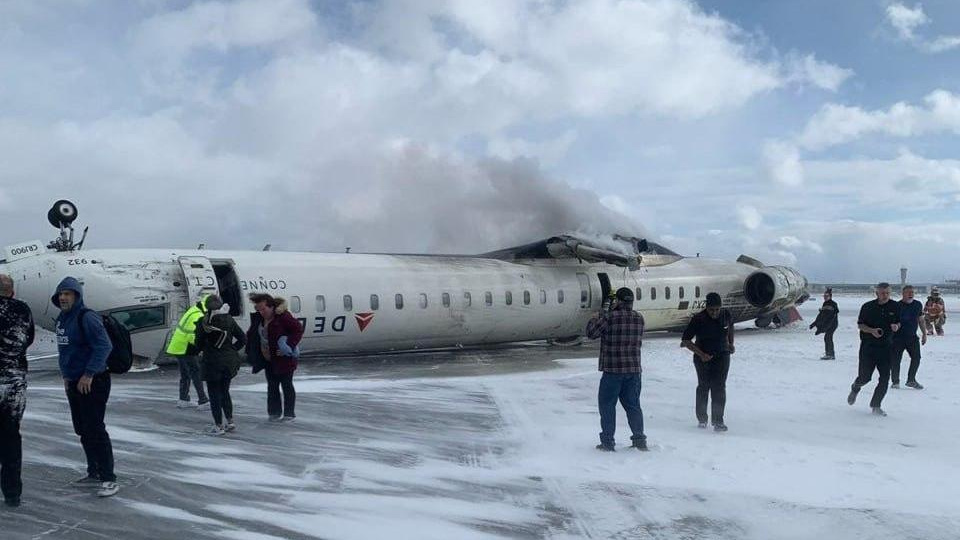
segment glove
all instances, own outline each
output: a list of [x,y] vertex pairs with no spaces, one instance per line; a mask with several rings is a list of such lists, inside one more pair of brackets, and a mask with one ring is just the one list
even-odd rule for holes
[[288,344],[287,340],[287,336],[281,336],[278,341],[278,352],[283,356],[294,357],[294,350]]
[[294,358],[299,359],[301,353],[299,345],[295,347],[291,348],[287,341],[287,336],[281,336],[278,341],[278,351],[282,356],[286,356]]

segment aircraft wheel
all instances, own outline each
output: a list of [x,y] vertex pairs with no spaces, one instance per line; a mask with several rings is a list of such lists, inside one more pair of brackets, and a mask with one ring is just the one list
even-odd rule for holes
[[571,336],[573,337],[559,338],[553,339],[548,341],[551,345],[563,347],[569,347],[578,346],[583,343],[583,336]]
[[48,212],[48,220],[51,225],[58,228],[63,224],[68,225],[75,221],[78,215],[77,207],[71,202],[67,200],[58,200],[51,208]]

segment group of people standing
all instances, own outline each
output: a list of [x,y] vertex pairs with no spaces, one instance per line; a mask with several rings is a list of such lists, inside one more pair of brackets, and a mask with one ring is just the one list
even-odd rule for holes
[[[601,422],[600,443],[595,447],[602,451],[615,452],[616,406],[618,400],[625,411],[631,432],[631,447],[643,451],[648,451],[644,429],[643,413],[639,401],[641,389],[641,348],[645,322],[641,314],[633,310],[634,295],[630,288],[620,288],[616,293],[616,301],[609,308],[605,307],[588,322],[587,336],[592,339],[601,339],[598,370],[602,372],[598,393],[598,405]],[[699,428],[705,429],[710,422],[717,433],[729,430],[724,421],[726,398],[726,381],[730,366],[730,356],[735,352],[734,339],[734,321],[731,313],[722,307],[722,299],[718,293],[710,292],[705,297],[705,309],[692,317],[681,338],[681,346],[691,351],[698,381],[696,391],[695,412]],[[708,402],[711,410],[708,416]]]
[[[180,320],[167,350],[178,352],[181,376],[180,399],[188,402],[191,381],[195,384],[202,402],[209,401],[214,424],[209,431],[216,436],[236,429],[229,386],[242,364],[239,352],[245,348],[254,372],[265,371],[268,387],[267,410],[271,421],[292,420],[295,416],[295,391],[293,385],[303,327],[286,309],[284,300],[265,294],[250,294],[250,301],[256,306],[246,333],[229,314],[229,309],[217,295],[206,296],[189,309]],[[114,465],[112,443],[104,422],[111,388],[111,377],[107,361],[113,346],[101,315],[85,306],[82,284],[72,276],[61,281],[50,300],[59,310],[55,328],[58,351],[58,362],[75,432],[79,437],[87,462],[86,474],[71,484],[81,488],[93,488],[98,497],[111,497],[119,491]],[[20,506],[22,493],[22,443],[20,427],[26,403],[27,373],[27,350],[34,341],[35,327],[29,305],[15,298],[14,282],[9,276],[0,274],[0,485],[6,506]],[[202,394],[201,380],[206,382],[206,394]]]
[[[914,299],[914,287],[904,285],[900,301],[890,300],[891,288],[888,283],[879,283],[875,288],[876,298],[862,305],[858,317],[860,343],[858,373],[848,395],[848,403],[853,406],[862,387],[869,383],[874,371],[878,372],[879,380],[870,402],[873,414],[887,416],[881,405],[892,379],[892,387],[899,388],[903,353],[908,353],[910,362],[904,386],[920,390],[924,388],[916,379],[921,357],[921,346],[926,344],[928,334],[943,335],[944,303],[935,286],[925,305]],[[601,426],[599,450],[615,451],[616,405],[618,399],[627,414],[633,448],[647,450],[642,409],[639,402],[641,387],[641,350],[644,327],[644,317],[633,309],[633,292],[627,287],[616,292],[616,302],[609,309],[605,307],[588,322],[587,337],[600,340],[599,370],[602,374],[597,395]],[[726,381],[730,366],[730,357],[734,352],[734,323],[731,313],[722,307],[722,298],[716,293],[708,293],[705,309],[692,317],[681,338],[681,346],[692,351],[698,382],[696,391],[695,412],[699,428],[706,428],[709,422],[717,432],[728,431],[723,417],[726,401]],[[839,308],[828,287],[816,320],[809,327],[824,335],[825,352],[821,359],[833,361],[836,357],[833,336],[838,327]]]
[[[205,295],[181,317],[168,345],[166,353],[177,358],[180,369],[180,393],[178,407],[185,403],[190,404],[189,391],[192,382],[197,389],[200,409],[208,403],[215,423],[207,430],[210,435],[221,435],[236,430],[230,386],[242,363],[240,351],[246,349],[247,359],[253,367],[253,373],[264,371],[268,385],[267,408],[269,421],[291,421],[296,417],[295,410],[296,393],[293,383],[293,375],[297,368],[299,355],[299,343],[303,335],[303,328],[287,309],[285,299],[255,292],[248,297],[254,306],[249,328],[245,333],[229,313],[229,306],[217,295]],[[208,398],[202,391],[203,387],[200,381],[206,382]]]

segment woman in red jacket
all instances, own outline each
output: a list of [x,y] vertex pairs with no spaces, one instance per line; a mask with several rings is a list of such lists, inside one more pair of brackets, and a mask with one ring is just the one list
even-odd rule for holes
[[[268,388],[267,408],[270,421],[288,421],[295,418],[295,403],[296,395],[293,383],[293,375],[297,367],[297,360],[299,356],[299,344],[303,335],[303,328],[299,322],[287,309],[285,299],[260,293],[253,293],[248,296],[255,307],[255,313],[251,314],[251,325],[247,332],[247,355],[255,373],[261,369],[265,372]],[[281,388],[283,396],[281,404]]]

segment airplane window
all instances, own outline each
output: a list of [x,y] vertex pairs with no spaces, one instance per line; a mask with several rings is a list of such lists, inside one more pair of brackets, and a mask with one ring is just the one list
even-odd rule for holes
[[316,299],[316,311],[319,312],[325,312],[325,297],[322,295],[317,295],[315,301]]
[[558,304],[562,304],[564,301],[564,292],[562,289],[557,291],[557,300]]
[[421,309],[423,309],[427,308],[428,304],[428,298],[426,294],[422,292],[419,296],[419,304]]
[[493,296],[491,292],[485,292],[485,305],[488,306],[492,306],[493,302]]
[[679,287],[679,299],[684,299],[685,294],[684,287],[680,286],[682,287]]
[[700,298],[701,296],[701,288],[698,286],[696,286],[695,289],[695,296],[696,298]]
[[290,306],[293,313],[301,313],[301,300],[299,296],[291,296]]
[[525,290],[523,292],[523,301],[524,305],[529,305],[531,300],[531,296],[529,291]]
[[546,304],[547,302],[547,294],[545,290],[541,288],[540,293],[540,303],[542,304]]
[[443,307],[448,308],[450,307],[450,297],[449,293],[444,292],[443,294],[442,292],[442,303]]
[[637,287],[635,293],[637,302],[638,301],[642,299],[642,289],[641,287]]
[[656,292],[656,288],[652,287],[650,290],[650,299],[654,301],[655,301],[657,297]]
[[506,291],[505,294],[505,302],[507,306],[512,305],[513,301],[512,291]]
[[352,296],[348,295],[344,295],[343,298],[343,303],[345,312],[346,311],[352,311],[353,307]]
[[403,309],[404,305],[403,295],[399,293],[395,295],[395,301],[396,309],[400,310]]
[[472,296],[470,292],[465,292],[464,295],[464,307],[470,307],[472,303]]
[[665,287],[665,299],[669,300],[671,297],[671,291],[670,287]]
[[157,306],[146,308],[137,308],[126,310],[113,311],[110,314],[116,321],[125,327],[131,332],[154,327],[162,327],[165,323],[165,306]]
[[370,309],[374,311],[378,310],[379,308],[379,296],[375,294],[371,294],[370,297]]

